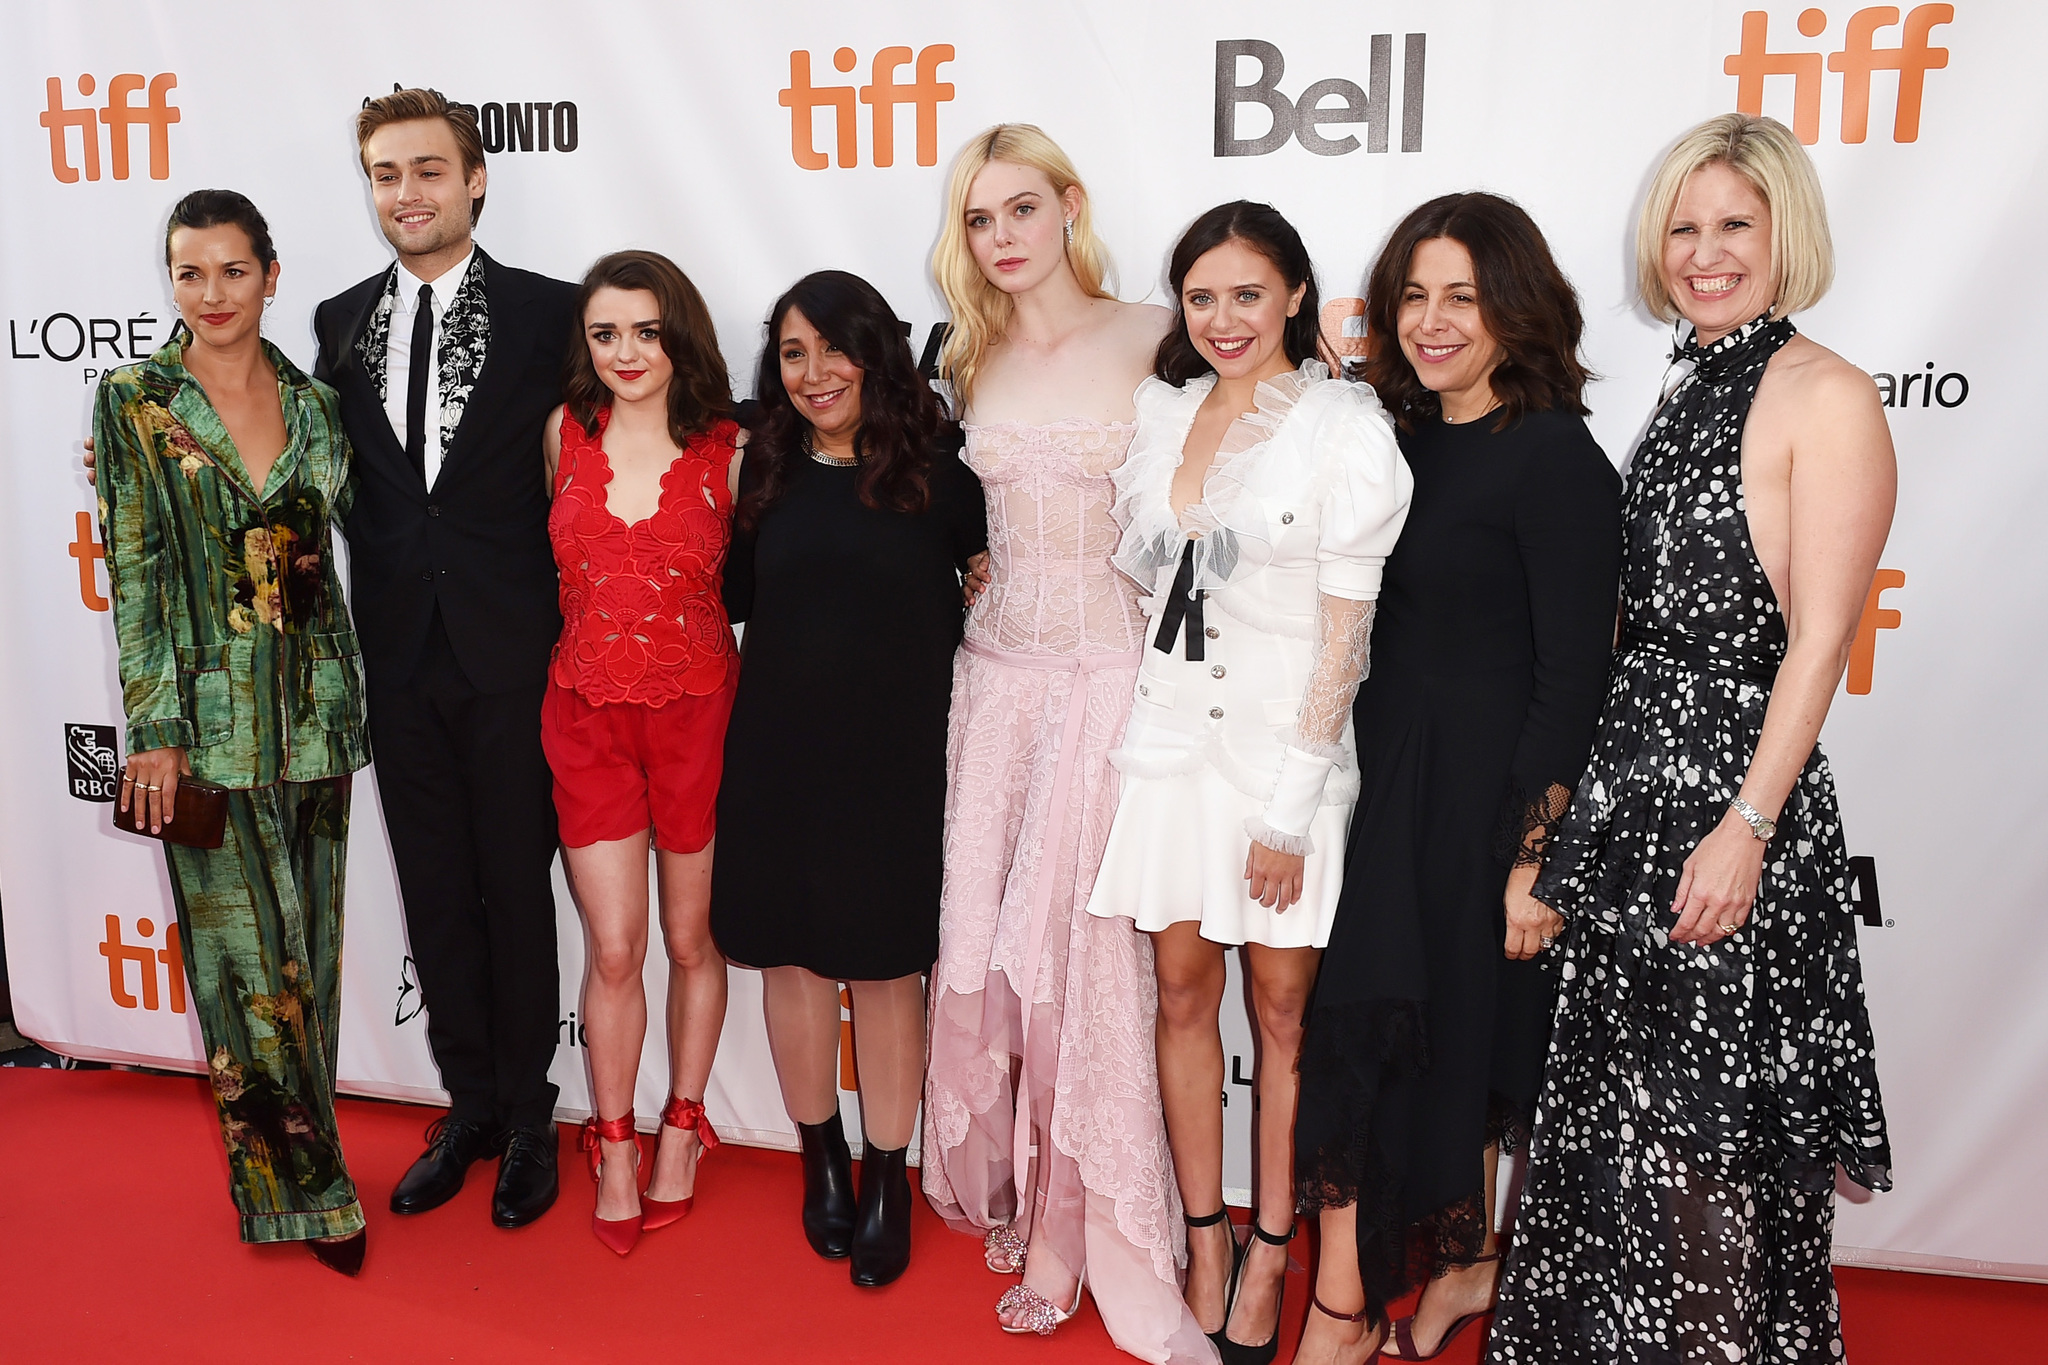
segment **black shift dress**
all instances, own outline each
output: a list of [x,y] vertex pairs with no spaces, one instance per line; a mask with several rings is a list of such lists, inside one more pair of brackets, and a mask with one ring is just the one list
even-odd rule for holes
[[1591,749],[1613,642],[1621,548],[1620,480],[1578,416],[1539,411],[1497,432],[1492,418],[1457,426],[1426,416],[1399,439],[1416,483],[1408,521],[1387,565],[1372,636],[1370,670],[1353,710],[1363,786],[1348,845],[1344,887],[1308,1017],[1297,1133],[1297,1180],[1307,1209],[1358,1203],[1359,1256],[1368,1305],[1378,1312],[1419,1275],[1474,1258],[1485,1233],[1482,1152],[1488,1141],[1525,1132],[1540,1079],[1554,993],[1554,951],[1520,963],[1506,959],[1503,898],[1510,864],[1532,811],[1561,811]]
[[[979,481],[957,456],[957,432],[930,460],[930,507],[918,515],[864,507],[857,494],[858,471],[796,459],[783,494],[751,533],[736,529],[726,567],[725,602],[732,620],[745,623],[741,674],[726,741],[724,778],[718,799],[711,914],[713,936],[727,958],[750,967],[798,966],[841,981],[891,979],[927,970],[936,958],[946,783],[945,754],[954,652],[964,628],[959,574],[970,556],[986,548],[985,508]],[[761,475],[756,459],[742,464],[742,497]]]

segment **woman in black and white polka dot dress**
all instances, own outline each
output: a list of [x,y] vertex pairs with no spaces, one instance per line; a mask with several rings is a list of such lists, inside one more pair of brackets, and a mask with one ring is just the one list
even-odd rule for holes
[[1795,330],[1789,318],[1824,293],[1833,270],[1818,180],[1797,141],[1777,122],[1736,114],[1708,121],[1679,141],[1653,183],[1637,238],[1640,284],[1652,309],[1694,325],[1679,358],[1694,363],[1649,428],[1627,478],[1622,637],[1595,752],[1532,893],[1567,920],[1563,984],[1525,1190],[1488,1349],[1501,1362],[1832,1362],[1842,1351],[1830,1256],[1836,1167],[1866,1188],[1888,1188],[1890,1156],[1848,897],[1846,855],[1831,773],[1815,742],[1841,673],[1890,522],[1896,478],[1891,445],[1872,381]]

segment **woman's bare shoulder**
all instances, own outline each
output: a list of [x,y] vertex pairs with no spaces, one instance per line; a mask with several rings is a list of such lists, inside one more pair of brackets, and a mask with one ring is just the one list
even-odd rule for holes
[[1802,406],[1817,403],[1826,407],[1879,405],[1878,390],[1870,375],[1832,350],[1802,333],[1791,338],[1770,361],[1765,373],[1783,398],[1793,399]]

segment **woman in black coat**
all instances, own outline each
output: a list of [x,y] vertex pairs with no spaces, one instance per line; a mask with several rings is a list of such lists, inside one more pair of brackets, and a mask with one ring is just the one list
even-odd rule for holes
[[[1583,423],[1580,308],[1533,221],[1507,199],[1459,193],[1420,206],[1396,228],[1369,278],[1367,376],[1393,415],[1416,484],[1407,524],[1385,570],[1368,674],[1353,709],[1363,787],[1348,845],[1345,884],[1306,1025],[1296,1152],[1301,1199],[1322,1221],[1315,1304],[1297,1359],[1302,1363],[1361,1360],[1384,1341],[1388,1359],[1424,1359],[1491,1305],[1500,1267],[1492,1216],[1499,1153],[1526,1135],[1540,1081],[1556,979],[1547,951],[1562,923],[1529,895],[1548,831],[1562,814],[1590,752],[1612,645],[1620,555],[1620,481]],[[1430,1282],[1414,1318],[1386,1324],[1385,1306],[1423,1276]]]

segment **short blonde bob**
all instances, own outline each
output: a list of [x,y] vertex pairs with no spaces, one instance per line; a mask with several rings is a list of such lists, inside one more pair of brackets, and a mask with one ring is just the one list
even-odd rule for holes
[[1666,322],[1680,315],[1667,287],[1663,264],[1665,242],[1684,183],[1695,171],[1712,164],[1725,164],[1745,179],[1764,200],[1771,213],[1771,249],[1777,316],[1788,316],[1812,307],[1825,295],[1834,277],[1834,254],[1820,181],[1808,155],[1784,124],[1768,118],[1730,112],[1707,120],[1686,133],[1665,157],[1651,185],[1639,221],[1636,245],[1638,288],[1649,311]]
[[988,348],[999,339],[1012,318],[1013,299],[985,278],[968,245],[965,214],[974,179],[993,161],[1033,168],[1047,177],[1057,198],[1071,186],[1081,188],[1080,202],[1066,250],[1068,262],[1083,291],[1094,298],[1114,298],[1104,281],[1108,273],[1107,254],[1092,230],[1089,197],[1067,155],[1040,128],[1027,124],[999,124],[971,138],[953,165],[947,198],[947,218],[932,257],[932,270],[948,306],[952,322],[941,352],[940,371],[953,387],[956,415],[965,415],[979,369],[984,364]]

